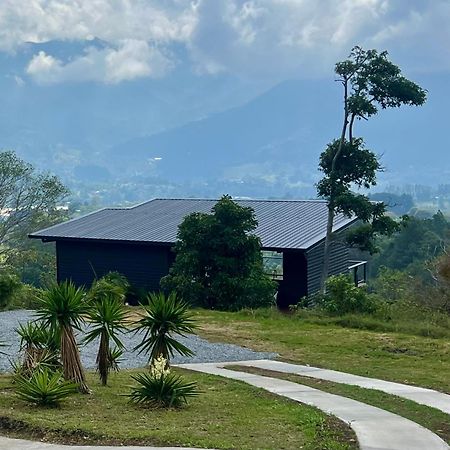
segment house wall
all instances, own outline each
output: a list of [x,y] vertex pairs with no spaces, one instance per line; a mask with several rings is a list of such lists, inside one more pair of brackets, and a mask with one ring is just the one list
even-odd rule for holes
[[78,286],[90,286],[95,277],[99,278],[111,271],[117,271],[126,276],[130,283],[135,287],[149,291],[159,290],[160,279],[168,273],[170,265],[174,259],[170,247],[116,243],[105,243],[74,241],[58,241],[56,245],[57,259],[57,282],[70,279]]
[[279,282],[277,301],[278,306],[282,309],[287,309],[291,305],[298,303],[301,297],[305,296],[307,293],[307,271],[306,256],[303,251],[283,251],[283,280]]
[[[324,259],[324,242],[322,242],[308,250],[306,254],[307,262],[307,293],[310,295],[316,292],[320,289],[320,283]],[[329,271],[329,275],[335,275],[341,273],[347,272],[349,264],[349,247],[343,242],[338,240],[331,243],[331,249]]]

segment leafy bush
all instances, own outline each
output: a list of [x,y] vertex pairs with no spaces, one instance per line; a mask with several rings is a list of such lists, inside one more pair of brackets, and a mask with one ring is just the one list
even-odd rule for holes
[[12,298],[14,293],[20,288],[20,282],[17,276],[11,271],[6,269],[2,269],[0,273],[0,308],[4,308],[8,305]]
[[332,314],[340,315],[357,312],[362,313],[369,313],[375,311],[376,307],[376,303],[374,297],[368,294],[364,288],[356,287],[348,275],[344,274],[332,276],[326,281],[326,293],[319,301],[320,306],[328,312]]
[[140,386],[133,387],[131,392],[128,396],[133,403],[147,405],[153,407],[179,407],[188,402],[188,399],[199,395],[199,391],[195,382],[188,383],[183,381],[182,377],[171,372],[168,368],[166,359],[161,356],[154,360],[149,373],[144,373],[131,376]]
[[37,308],[39,304],[39,298],[42,294],[42,289],[33,286],[28,284],[21,283],[19,288],[16,290],[12,296],[8,306],[9,309],[29,309],[33,310]]
[[124,303],[130,286],[125,276],[124,276],[117,272],[110,272],[99,279],[95,279],[87,295],[87,301],[99,302],[103,299],[113,297],[118,301]]
[[137,323],[135,331],[144,330],[144,336],[142,342],[133,349],[142,352],[149,353],[150,363],[152,363],[157,357],[162,356],[168,361],[176,352],[182,355],[188,356],[193,354],[193,352],[173,337],[173,335],[183,335],[193,332],[197,328],[192,315],[189,311],[188,305],[177,297],[174,291],[166,297],[163,293],[157,293],[149,294],[148,303],[144,308],[145,313]]
[[37,370],[28,378],[20,375],[16,377],[16,393],[19,398],[27,402],[36,404],[42,406],[57,406],[61,400],[78,391],[78,385],[75,383],[64,381],[61,372],[53,372],[47,369]]

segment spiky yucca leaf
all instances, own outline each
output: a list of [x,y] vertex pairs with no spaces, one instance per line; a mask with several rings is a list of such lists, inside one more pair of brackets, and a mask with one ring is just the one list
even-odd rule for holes
[[148,373],[142,373],[131,376],[139,385],[132,388],[131,393],[127,395],[132,403],[156,407],[179,407],[188,402],[188,399],[199,395],[197,384],[194,382],[184,382],[181,376],[171,373],[162,375],[158,377],[154,377]]
[[20,375],[15,378],[16,386],[16,393],[19,398],[27,402],[43,406],[57,406],[61,400],[78,391],[78,385],[75,383],[64,381],[62,374],[59,372],[53,372],[46,369],[35,371],[31,377],[25,377]]
[[[102,298],[93,304],[88,313],[88,317],[91,327],[84,340],[87,343],[100,337],[99,347],[96,360],[97,368],[102,384],[106,386],[110,368],[118,369],[118,356],[117,352],[124,348],[123,344],[119,338],[118,334],[126,332],[127,312],[122,302],[115,297],[111,295]],[[111,339],[116,347],[116,359],[113,358],[113,353],[110,347]]]

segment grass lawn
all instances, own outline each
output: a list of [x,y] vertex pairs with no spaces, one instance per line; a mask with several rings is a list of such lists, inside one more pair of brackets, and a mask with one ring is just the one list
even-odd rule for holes
[[356,439],[350,428],[336,418],[328,416],[313,408],[281,398],[239,382],[181,370],[188,381],[197,381],[202,393],[198,398],[194,398],[188,406],[179,410],[147,409],[130,404],[121,394],[127,393],[127,386],[131,384],[130,371],[111,374],[110,386],[102,388],[95,373],[88,373],[88,383],[93,391],[92,395],[75,395],[64,401],[60,408],[45,408],[28,405],[17,398],[11,386],[11,378],[6,375],[0,376],[0,432],[4,435],[64,443],[79,444],[178,445],[223,449],[235,448],[244,449],[321,449],[336,450],[357,448]]
[[409,334],[376,332],[342,327],[333,323],[323,324],[312,323],[297,316],[286,315],[275,310],[261,310],[232,313],[219,312],[199,309],[194,311],[201,328],[198,334],[213,341],[229,342],[249,347],[255,350],[277,352],[282,360],[305,364],[398,382],[433,388],[450,394],[450,338],[433,339]]
[[411,420],[427,428],[435,433],[448,443],[450,443],[450,416],[439,410],[418,404],[413,401],[388,394],[379,391],[327,381],[314,379],[313,378],[250,367],[238,366],[231,366],[232,369],[260,375],[283,379],[312,387],[330,393],[346,397],[381,408]]

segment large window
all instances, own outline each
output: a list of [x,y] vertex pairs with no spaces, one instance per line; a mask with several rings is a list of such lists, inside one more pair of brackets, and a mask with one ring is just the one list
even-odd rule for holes
[[274,251],[262,251],[263,261],[265,269],[265,272],[275,280],[283,280],[283,253]]

